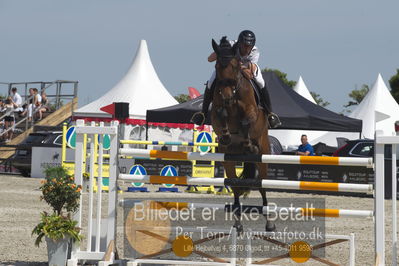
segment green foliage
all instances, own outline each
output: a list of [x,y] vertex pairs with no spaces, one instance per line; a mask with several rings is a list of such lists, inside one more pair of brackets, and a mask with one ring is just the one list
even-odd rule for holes
[[297,82],[292,80],[288,80],[287,75],[287,74],[277,69],[274,69],[266,68],[261,72],[271,71],[275,73],[285,84],[292,88],[295,87],[295,86]]
[[66,169],[62,167],[52,167],[45,170],[45,175],[46,177],[41,187],[42,195],[41,199],[45,200],[53,209],[53,211],[59,216],[64,208],[68,212],[75,212],[79,205],[79,201],[81,188],[80,184],[78,187],[74,182],[74,178],[68,175]]
[[399,103],[399,69],[397,69],[397,73],[390,78],[389,82],[391,89],[391,93],[395,100]]
[[358,105],[363,99],[365,97],[369,90],[369,86],[365,84],[364,83],[360,89],[358,89],[352,90],[348,96],[353,100],[351,100],[343,107],[347,108],[354,105]]
[[186,94],[180,94],[176,96],[173,97],[180,103],[186,102],[190,100],[190,96]]
[[[289,80],[287,77],[287,73],[281,71],[277,69],[274,69],[266,68],[261,72],[271,71],[275,73],[285,84],[292,88],[295,87],[295,86],[297,82],[292,80]],[[315,100],[317,104],[323,107],[325,107],[330,104],[329,102],[322,99],[320,95],[314,92],[310,92],[312,96]]]
[[71,213],[75,212],[78,208],[81,191],[81,185],[77,186],[74,182],[74,178],[68,175],[66,169],[62,167],[50,167],[45,170],[45,180],[43,180],[40,189],[42,192],[41,200],[45,201],[53,208],[53,214],[50,215],[45,212],[41,213],[41,222],[33,229],[32,234],[38,234],[35,243],[38,247],[41,242],[43,237],[47,237],[54,240],[58,240],[64,238],[69,237],[76,241],[81,241],[80,228],[77,227],[77,221],[71,220]]
[[322,99],[320,95],[314,92],[310,92],[311,95],[314,99],[317,105],[324,107],[328,106],[330,104],[329,102],[324,100],[325,99]]
[[82,237],[80,233],[80,229],[77,225],[77,221],[71,219],[70,215],[66,216],[58,215],[54,213],[50,215],[44,211],[41,215],[41,222],[33,229],[32,234],[36,234],[38,235],[35,241],[35,245],[39,246],[43,239],[43,237],[47,237],[55,241],[69,237],[75,241],[81,241]]

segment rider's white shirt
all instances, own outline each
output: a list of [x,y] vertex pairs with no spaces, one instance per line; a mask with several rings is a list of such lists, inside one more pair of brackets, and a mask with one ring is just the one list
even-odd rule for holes
[[[256,65],[257,68],[254,74],[254,78],[259,87],[262,88],[265,86],[265,83],[262,76],[261,72],[257,63],[259,59],[260,54],[258,49],[255,45],[249,54],[245,56],[242,56],[238,53],[240,60],[244,65],[250,62]],[[208,82],[208,86],[210,87],[216,77],[216,73],[214,70]],[[238,41],[236,40],[232,41],[229,41],[232,46]]]
[[[240,61],[245,64],[246,63],[250,62],[256,64],[258,63],[259,58],[260,54],[258,48],[255,46],[254,46],[249,54],[245,56],[241,56],[239,52],[238,55],[240,57]],[[237,44],[237,40],[232,40],[234,41],[230,41],[230,44],[233,46],[236,42]]]

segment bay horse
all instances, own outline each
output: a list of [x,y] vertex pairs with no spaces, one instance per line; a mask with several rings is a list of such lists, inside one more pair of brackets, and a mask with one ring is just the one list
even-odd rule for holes
[[[236,55],[236,50],[224,36],[218,45],[212,38],[212,46],[217,56],[216,65],[216,76],[211,113],[212,126],[218,137],[219,145],[219,152],[231,154],[270,154],[270,148],[268,136],[268,123],[264,110],[258,107],[254,90],[250,80],[247,79],[242,75],[240,62]],[[241,176],[238,177],[236,173],[236,162],[224,162],[223,164],[227,178],[259,178],[263,179],[267,178],[267,164],[261,163],[244,163],[244,168]],[[234,195],[234,205],[236,209],[240,205],[239,197],[244,194],[248,193],[248,188],[232,187]],[[234,227],[240,232],[244,231],[240,221],[241,212],[237,211],[235,217],[235,222]],[[266,221],[265,231],[273,231],[276,227],[265,215]],[[267,206],[266,189],[259,188],[263,202],[263,206]]]

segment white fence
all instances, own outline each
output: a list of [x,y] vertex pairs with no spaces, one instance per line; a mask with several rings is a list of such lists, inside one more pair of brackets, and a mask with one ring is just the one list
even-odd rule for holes
[[[93,191],[94,168],[98,166],[98,183],[102,184],[103,147],[99,140],[99,156],[94,156],[95,152],[90,152],[88,163],[90,170],[89,205],[84,207],[81,196],[80,207],[74,218],[78,221],[78,226],[82,227],[82,208],[88,208],[88,218],[87,237],[87,249],[74,245],[68,265],[75,265],[82,260],[95,260],[104,265],[115,262],[114,254],[100,248],[101,232],[106,230],[106,246],[111,247],[115,245],[116,234],[117,190],[117,179],[121,177],[125,179],[130,177],[125,175],[119,176],[118,159],[122,153],[143,157],[147,156],[151,158],[149,150],[140,151],[129,149],[120,149],[121,145],[119,138],[119,122],[112,122],[110,126],[92,124],[86,127],[83,120],[78,120],[76,125],[75,180],[78,185],[82,185],[85,171],[83,162],[86,154],[84,154],[85,134],[91,139],[90,150],[94,150],[94,139],[104,134],[110,135],[111,143],[109,162],[109,169],[110,173],[109,182],[107,221],[106,229],[101,227],[102,204],[103,198],[101,188],[96,195]],[[333,163],[338,166],[343,164],[347,165],[354,161],[358,165],[367,167],[374,166],[375,173],[374,196],[374,208],[373,213],[375,225],[375,253],[377,265],[385,265],[385,226],[384,183],[384,144],[392,144],[392,194],[396,199],[396,146],[399,142],[399,136],[382,136],[378,131],[375,140],[375,159],[374,164],[371,158],[350,160],[351,159],[338,159],[338,163]],[[261,160],[273,161],[273,163],[293,163],[302,161],[297,155],[290,158],[278,156],[262,155]],[[223,161],[224,155],[184,153],[175,153],[180,158],[186,156],[189,161],[193,155],[197,161],[209,157]],[[396,265],[396,256],[397,242],[396,237],[397,231],[396,224],[394,221],[392,236],[393,261]],[[396,222],[396,200],[392,202],[392,219]],[[370,186],[359,185],[359,189],[370,191]],[[150,181],[150,177],[144,175],[139,181]],[[299,184],[288,183],[284,186],[298,186]],[[165,155],[158,152],[157,158]],[[166,153],[173,158],[173,152]],[[267,181],[265,185],[269,183],[275,181]],[[97,205],[94,204],[95,195]],[[93,235],[93,228],[97,228]],[[93,219],[94,209],[96,214]],[[110,247],[108,251],[114,251]]]

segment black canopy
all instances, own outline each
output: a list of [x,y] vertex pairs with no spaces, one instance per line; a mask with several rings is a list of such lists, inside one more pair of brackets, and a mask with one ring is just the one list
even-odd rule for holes
[[[282,124],[278,129],[290,129],[313,130],[348,132],[361,132],[362,126],[362,121],[337,114],[324,108],[314,104],[301,96],[279,79],[275,73],[271,72],[264,72],[263,76],[271,98],[273,111],[280,117]],[[203,94],[201,96],[192,100],[176,105],[147,111],[147,122],[177,123],[190,123],[191,118],[194,113],[200,111],[202,106]],[[210,124],[210,115],[205,123]]]

